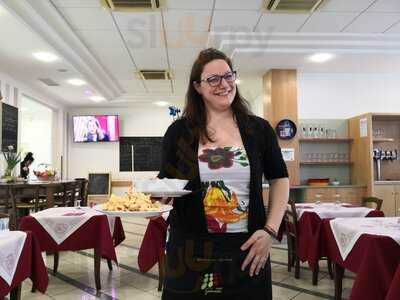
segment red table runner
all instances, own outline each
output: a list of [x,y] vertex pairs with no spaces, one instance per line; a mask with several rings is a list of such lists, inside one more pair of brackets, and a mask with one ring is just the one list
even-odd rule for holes
[[40,243],[40,247],[41,251],[55,252],[62,251],[74,251],[88,249],[99,249],[102,257],[113,260],[117,263],[117,259],[114,247],[121,243],[125,238],[125,236],[120,217],[115,218],[114,234],[111,236],[108,220],[106,215],[99,215],[91,218],[59,245],[54,240],[34,217],[28,216],[21,219],[20,230],[27,231],[32,231],[38,239]]
[[356,276],[350,296],[348,300],[396,300],[400,299],[400,246],[391,237],[366,234],[362,234],[347,257],[345,261],[343,261],[328,220],[323,220],[323,224],[324,238],[327,254],[330,259],[344,268],[356,273]]
[[[302,262],[307,261],[311,269],[312,270],[316,270],[320,259],[321,258],[327,255],[325,247],[325,242],[324,233],[322,229],[322,221],[316,213],[312,212],[304,212],[302,216],[299,221],[299,257]],[[373,210],[365,217],[383,217],[384,215],[382,211]]]
[[19,259],[15,274],[14,275],[11,286],[10,286],[0,277],[0,298],[4,297],[13,289],[22,283],[25,279],[29,277],[32,281],[34,287],[41,292],[45,294],[48,284],[48,275],[43,261],[39,244],[37,239],[31,232],[27,232],[27,235],[24,246]]

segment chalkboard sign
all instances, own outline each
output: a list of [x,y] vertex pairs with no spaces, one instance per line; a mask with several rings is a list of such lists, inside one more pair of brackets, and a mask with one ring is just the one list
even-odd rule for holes
[[2,103],[2,151],[8,151],[8,146],[13,146],[13,151],[17,152],[18,132],[18,110],[16,107],[9,105],[5,103]]
[[88,180],[89,181],[88,186],[88,195],[108,195],[110,194],[111,182],[111,174],[109,173],[89,173]]
[[162,142],[163,137],[120,137],[120,171],[159,171],[161,164]]

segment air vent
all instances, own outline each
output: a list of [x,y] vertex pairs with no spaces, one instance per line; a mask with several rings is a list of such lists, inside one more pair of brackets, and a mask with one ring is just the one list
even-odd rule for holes
[[61,85],[51,79],[49,78],[39,78],[38,80],[45,84],[45,85],[50,86],[58,86]]
[[162,0],[99,0],[104,4],[102,5],[114,11],[141,11],[156,10],[160,8]]
[[324,1],[322,0],[266,0],[266,8],[268,11],[275,12],[297,12],[301,13],[308,12],[312,12],[317,9],[319,5]]
[[140,70],[139,73],[142,79],[147,80],[168,80],[172,79],[171,73],[169,71],[163,70]]

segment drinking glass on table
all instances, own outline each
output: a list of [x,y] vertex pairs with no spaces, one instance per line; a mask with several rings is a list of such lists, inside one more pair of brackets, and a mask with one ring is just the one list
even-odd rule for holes
[[75,200],[74,203],[74,207],[77,209],[81,209],[81,204],[80,206],[81,200]]
[[340,200],[341,195],[338,193],[337,192],[334,196],[335,201],[333,202],[335,202],[335,206],[339,207],[341,204],[341,198]]
[[316,205],[320,205],[321,203],[322,194],[318,193],[315,195],[316,200],[315,203]]

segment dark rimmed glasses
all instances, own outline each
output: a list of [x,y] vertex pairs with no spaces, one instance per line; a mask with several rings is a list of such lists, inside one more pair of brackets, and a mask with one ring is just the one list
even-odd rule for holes
[[229,83],[235,82],[236,78],[236,71],[231,71],[229,72],[228,72],[223,75],[214,75],[209,77],[205,79],[199,80],[198,83],[202,82],[202,81],[206,82],[212,87],[216,87],[220,85],[223,79]]

